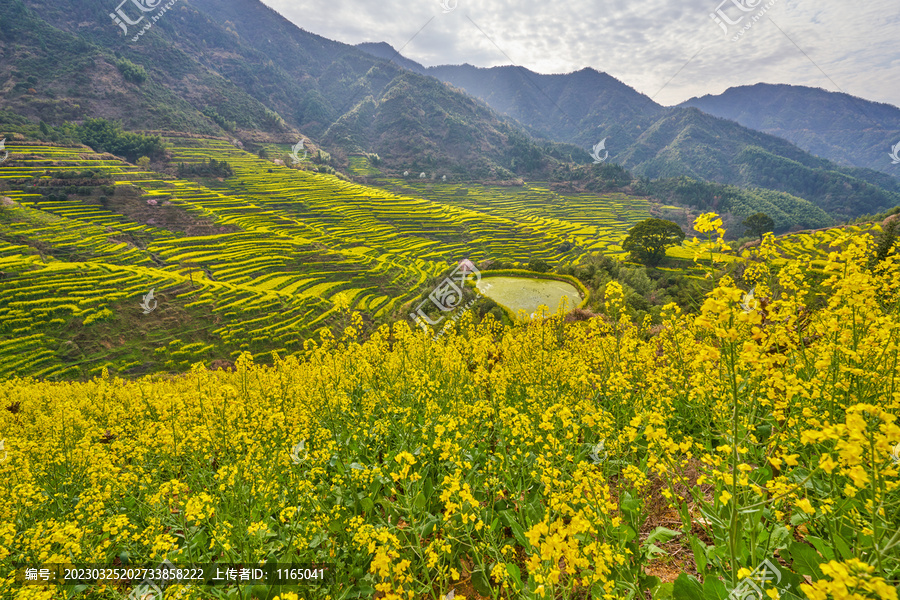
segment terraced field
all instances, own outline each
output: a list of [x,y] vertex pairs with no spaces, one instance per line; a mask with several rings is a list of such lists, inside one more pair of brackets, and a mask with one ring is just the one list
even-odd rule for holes
[[[371,320],[404,317],[403,311],[463,258],[524,263],[536,258],[560,265],[574,264],[589,252],[622,253],[619,244],[629,226],[648,216],[646,202],[624,196],[561,196],[536,183],[520,187],[493,187],[407,180],[378,180],[399,193],[348,182],[336,177],[278,166],[220,140],[172,138],[166,140],[174,163],[192,164],[211,159],[228,161],[235,174],[225,180],[186,180],[148,171],[81,147],[7,145],[12,157],[0,169],[4,200],[0,212],[0,375],[38,375],[50,378],[88,376],[107,368],[126,373],[188,368],[190,357],[229,359],[246,350],[261,356],[299,352],[304,339],[348,324],[347,310],[359,310]],[[75,176],[91,168],[116,189],[110,197],[46,194],[67,172]],[[365,157],[351,157],[353,169],[377,174]],[[143,315],[142,298],[153,289],[158,307]]]
[[782,264],[790,260],[802,259],[810,263],[814,267],[824,266],[830,253],[837,251],[844,246],[849,238],[863,234],[873,234],[880,231],[880,226],[874,223],[861,224],[814,231],[803,231],[779,237],[776,241],[776,247],[780,258],[775,259],[776,264]]

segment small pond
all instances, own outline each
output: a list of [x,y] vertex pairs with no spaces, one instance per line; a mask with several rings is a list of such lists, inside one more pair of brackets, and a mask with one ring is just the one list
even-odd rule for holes
[[531,316],[537,312],[539,306],[545,305],[551,314],[555,314],[563,297],[568,297],[567,311],[570,311],[580,303],[582,298],[577,288],[567,282],[548,279],[536,279],[520,277],[495,276],[491,277],[482,277],[477,287],[481,293],[518,315],[519,311],[524,311]]

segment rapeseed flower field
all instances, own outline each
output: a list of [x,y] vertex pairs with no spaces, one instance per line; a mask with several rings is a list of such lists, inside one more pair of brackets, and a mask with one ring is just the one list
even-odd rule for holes
[[[847,232],[832,240],[833,251],[814,270],[802,255],[774,267],[772,237],[745,255],[742,280],[721,276],[694,315],[668,305],[661,326],[630,322],[616,281],[605,289],[606,314],[580,322],[558,316],[506,328],[488,319],[476,325],[466,319],[437,342],[407,322],[385,325],[362,340],[363,319],[355,314],[340,338],[325,332],[301,354],[259,366],[245,353],[231,371],[208,371],[198,362],[188,375],[127,380],[103,375],[85,383],[10,379],[0,382],[0,492],[0,595],[13,598],[125,598],[137,585],[75,587],[19,585],[15,568],[46,563],[124,564],[301,563],[329,564],[332,578],[322,585],[286,587],[167,586],[164,598],[723,598],[896,599],[900,577],[900,319],[900,261],[896,254],[872,265],[870,236]],[[704,215],[698,230],[723,235],[713,215]]]

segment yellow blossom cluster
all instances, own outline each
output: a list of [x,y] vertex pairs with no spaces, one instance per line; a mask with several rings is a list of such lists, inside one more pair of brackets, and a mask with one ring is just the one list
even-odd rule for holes
[[[111,564],[126,557],[134,563],[303,562],[341,565],[315,597],[435,598],[463,581],[484,596],[565,598],[645,596],[650,591],[648,569],[675,552],[686,568],[730,590],[765,558],[779,557],[783,575],[810,598],[894,598],[900,561],[897,525],[900,520],[900,262],[894,255],[874,265],[871,238],[851,232],[833,239],[827,257],[782,256],[780,242],[769,236],[739,259],[744,267],[717,277],[694,311],[665,306],[659,328],[630,322],[619,283],[605,287],[606,315],[576,323],[557,315],[504,329],[488,319],[434,340],[405,323],[385,324],[362,341],[357,317],[342,339],[330,334],[306,343],[304,353],[262,365],[243,353],[232,372],[208,370],[199,364],[183,376],[129,380],[104,374],[86,382],[62,382],[13,379],[0,381],[0,435],[8,457],[0,466],[0,597],[63,598],[60,588],[16,584],[16,565],[61,562]],[[723,237],[719,218],[709,214],[696,223],[699,233]],[[112,597],[98,587],[84,592],[87,599]],[[653,534],[650,524],[664,520],[671,529]],[[271,597],[292,598],[292,590],[267,590]]]

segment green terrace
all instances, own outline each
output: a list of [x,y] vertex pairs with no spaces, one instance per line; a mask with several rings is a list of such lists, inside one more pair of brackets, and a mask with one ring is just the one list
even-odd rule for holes
[[[0,375],[89,376],[106,367],[125,373],[187,369],[191,352],[201,348],[198,358],[230,360],[245,349],[260,357],[298,352],[307,338],[348,325],[348,311],[360,310],[371,323],[407,316],[402,310],[426,293],[463,258],[525,264],[536,258],[558,266],[574,265],[591,252],[617,253],[628,228],[648,215],[647,201],[620,195],[561,195],[540,184],[512,187],[455,184],[401,179],[379,179],[379,187],[365,186],[328,175],[279,166],[221,140],[167,138],[171,163],[189,165],[212,159],[229,163],[234,174],[227,178],[177,178],[128,164],[80,147],[7,145],[12,158],[0,167],[1,203],[0,215],[0,355],[16,359],[0,361]],[[96,185],[67,188],[60,172],[76,177],[89,168],[99,173]],[[143,315],[141,301],[152,289],[159,306]],[[358,169],[366,157],[350,157]]]

